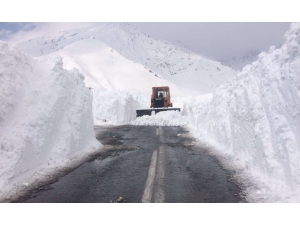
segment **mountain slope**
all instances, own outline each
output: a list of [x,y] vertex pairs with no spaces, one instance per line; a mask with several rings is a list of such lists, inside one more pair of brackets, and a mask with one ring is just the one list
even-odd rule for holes
[[254,50],[247,53],[241,57],[234,57],[229,60],[223,61],[222,62],[223,64],[235,69],[236,70],[242,70],[243,67],[257,60],[257,56],[261,53],[257,50]]
[[[165,41],[157,40],[151,38],[147,35],[142,33],[131,26],[123,23],[119,24],[112,23],[108,23],[93,27],[89,27],[66,31],[61,31],[56,34],[46,34],[41,37],[30,40],[19,44],[19,48],[32,55],[38,57],[56,53],[64,55],[66,54],[62,51],[69,46],[76,45],[76,49],[83,54],[85,54],[85,47],[80,48],[80,44],[88,44],[90,47],[88,51],[95,45],[96,46],[101,42],[110,47],[114,51],[131,61],[139,64],[154,73],[158,76],[163,78],[184,88],[197,91],[199,94],[210,93],[213,88],[234,78],[236,74],[234,70],[219,63],[205,58],[187,50]],[[97,56],[94,60],[94,65],[102,64],[108,63]],[[110,66],[115,67],[118,66],[112,61]],[[72,60],[82,65],[76,58]],[[73,54],[67,57],[72,58]],[[100,52],[103,54],[108,52]]]
[[88,40],[81,40],[69,45],[58,52],[60,53],[54,52],[45,56],[38,57],[39,59],[55,61],[55,58],[59,56],[63,58],[64,68],[71,69],[74,67],[78,68],[85,76],[85,82],[88,87],[97,88],[113,91],[121,91],[134,89],[148,96],[150,96],[153,86],[168,86],[172,87],[172,96],[181,96],[187,94],[192,95],[198,93],[195,91],[189,90],[179,87],[175,84],[161,77],[137,63],[132,62],[121,55],[102,42],[96,40],[92,42]]

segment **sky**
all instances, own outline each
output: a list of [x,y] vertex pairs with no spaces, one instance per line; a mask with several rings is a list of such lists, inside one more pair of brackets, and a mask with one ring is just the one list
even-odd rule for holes
[[188,49],[189,49],[195,52],[220,61],[228,59],[232,57],[240,57],[251,51],[268,51],[269,47],[273,45],[280,47],[284,41],[283,37],[286,31],[289,30],[290,23],[278,23],[280,22],[266,23],[257,22],[251,23],[249,22],[245,23],[231,22],[233,23],[226,22],[222,23],[218,22],[201,22],[195,23],[189,22],[191,23],[130,23],[140,30],[147,33],[151,36],[160,39],[164,39],[173,42],[179,42]]
[[[153,38],[166,40],[174,43],[178,43],[190,50],[199,54],[218,61],[226,61],[233,57],[241,57],[251,51],[268,51],[269,47],[273,45],[279,47],[283,44],[285,32],[289,29],[290,23],[272,22],[267,23],[257,22],[205,22],[131,22],[130,24],[144,33],[148,34]],[[0,39],[14,44],[39,36],[47,32],[56,32],[62,29],[69,29],[91,25],[97,25],[97,23],[0,23]]]

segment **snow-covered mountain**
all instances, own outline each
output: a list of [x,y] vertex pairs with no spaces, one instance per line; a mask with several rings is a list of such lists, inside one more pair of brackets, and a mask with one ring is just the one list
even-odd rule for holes
[[80,40],[60,50],[58,53],[54,52],[47,55],[38,57],[39,59],[55,61],[55,57],[59,56],[63,57],[64,67],[68,69],[77,68],[85,75],[85,82],[88,87],[97,88],[112,91],[120,91],[134,89],[148,96],[150,96],[152,90],[151,86],[171,86],[173,94],[185,93],[191,95],[195,94],[197,92],[192,90],[187,90],[165,79],[138,63],[136,63],[126,58],[110,47],[99,40],[89,41],[91,40]]
[[[199,93],[202,94],[211,92],[215,87],[228,81],[234,78],[236,74],[234,70],[218,62],[207,59],[183,48],[166,41],[156,40],[142,33],[130,25],[123,23],[102,23],[97,26],[46,34],[40,37],[23,42],[18,44],[18,47],[35,57],[42,58],[51,58],[59,55],[63,57],[64,63],[67,68],[75,66],[86,76],[86,84],[91,87],[112,90],[135,89],[151,90],[151,85],[169,85],[173,94],[183,95]],[[179,87],[183,88],[181,91],[173,89],[180,89]]]
[[260,53],[260,51],[256,50],[254,50],[247,53],[240,57],[232,57],[231,59],[222,61],[223,64],[232,68],[236,70],[242,70],[243,67],[257,60],[257,57]]

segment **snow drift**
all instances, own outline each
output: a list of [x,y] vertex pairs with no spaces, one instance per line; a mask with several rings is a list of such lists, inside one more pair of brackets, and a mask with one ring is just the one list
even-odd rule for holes
[[60,165],[71,156],[90,150],[99,145],[94,136],[92,110],[92,94],[85,86],[83,81],[84,77],[78,70],[74,69],[70,71],[63,69],[62,59],[57,59],[54,65],[46,64],[34,59],[3,42],[0,42],[0,150],[0,197],[16,183],[23,182],[40,168],[47,167],[54,167]]
[[129,124],[139,126],[165,126],[184,126],[188,124],[188,120],[187,117],[180,115],[182,114],[178,111],[163,111],[150,116],[146,115],[141,117],[136,118],[136,120],[130,122]]
[[280,49],[270,48],[268,53],[263,52],[258,56],[258,60],[244,68],[232,82],[222,85],[213,92],[213,97],[205,101],[200,101],[195,105],[192,99],[185,105],[184,113],[188,115],[190,123],[194,125],[198,138],[208,140],[222,151],[232,157],[232,161],[236,161],[243,165],[245,172],[249,174],[256,180],[260,190],[251,192],[250,201],[263,201],[300,202],[300,90],[300,23],[294,23],[285,35],[285,43]]

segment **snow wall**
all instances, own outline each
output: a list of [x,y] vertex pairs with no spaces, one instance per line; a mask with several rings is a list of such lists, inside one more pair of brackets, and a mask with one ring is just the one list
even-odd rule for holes
[[8,190],[12,187],[13,183],[23,182],[39,169],[46,167],[54,167],[61,164],[71,156],[100,147],[100,143],[95,139],[93,127],[92,104],[92,94],[85,86],[83,81],[84,77],[78,70],[74,69],[70,71],[63,69],[62,59],[57,59],[54,66],[32,59],[27,55],[12,47],[5,43],[0,41],[0,191],[0,198]]
[[184,104],[183,114],[188,116],[190,124],[195,128],[196,136],[200,139],[209,140],[224,153],[233,157],[232,162],[239,162],[261,187],[259,191],[251,193],[254,201],[273,201],[300,202],[300,23],[293,23],[290,29],[285,35],[285,43],[280,49],[270,48],[268,53],[263,52],[258,57],[257,61],[245,67],[232,82],[225,84],[214,90],[212,98],[204,101],[198,101],[192,98]]
[[134,90],[114,91],[105,90],[97,89],[93,89],[93,111],[94,121],[95,125],[107,125],[105,124],[113,125],[124,124],[136,119],[136,109],[143,108],[149,108],[150,104],[150,97],[147,98],[144,94]]

